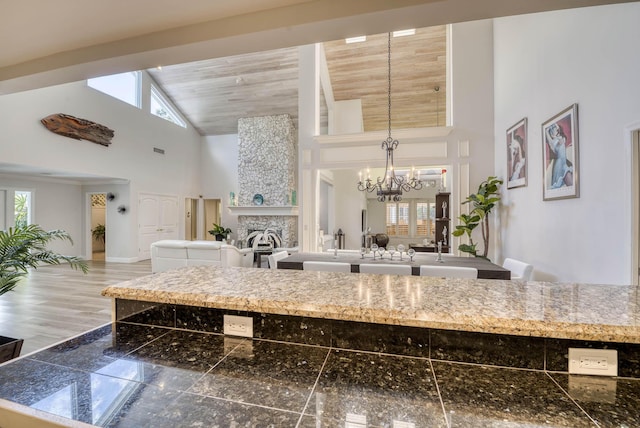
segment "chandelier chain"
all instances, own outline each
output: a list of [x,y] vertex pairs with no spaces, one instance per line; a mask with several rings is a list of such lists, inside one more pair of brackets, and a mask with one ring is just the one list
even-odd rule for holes
[[413,169],[405,175],[396,175],[394,164],[394,158],[393,154],[398,145],[398,141],[391,137],[391,40],[392,35],[389,31],[387,44],[388,52],[387,60],[388,70],[387,76],[388,80],[388,136],[381,146],[386,152],[386,156],[385,175],[373,182],[368,174],[363,182],[361,171],[357,187],[359,191],[376,192],[378,201],[382,202],[387,201],[393,201],[397,202],[401,200],[403,192],[407,192],[413,189],[418,190],[422,189],[423,184],[420,178],[420,173],[414,174]]
[[391,140],[391,31],[388,34],[388,140]]

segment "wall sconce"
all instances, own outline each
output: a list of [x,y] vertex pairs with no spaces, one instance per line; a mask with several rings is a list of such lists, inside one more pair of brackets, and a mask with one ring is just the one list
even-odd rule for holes
[[113,201],[116,197],[116,195],[114,193],[110,192],[106,194],[106,199],[109,201]]
[[120,205],[119,207],[118,205],[117,212],[121,214],[125,214],[127,212],[127,208],[123,205]]

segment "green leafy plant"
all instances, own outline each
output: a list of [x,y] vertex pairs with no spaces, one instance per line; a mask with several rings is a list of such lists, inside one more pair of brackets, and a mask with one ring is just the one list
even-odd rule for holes
[[98,241],[102,241],[103,245],[105,243],[106,237],[106,230],[105,225],[101,224],[99,224],[93,229],[92,230],[92,236],[94,240]]
[[[472,208],[468,214],[462,214],[457,218],[463,223],[457,226],[453,233],[454,236],[459,237],[466,234],[469,239],[469,243],[460,244],[457,248],[461,251],[471,254],[476,257],[481,257],[487,259],[490,238],[489,217],[488,215],[498,202],[500,201],[499,188],[503,181],[494,176],[490,176],[479,185],[477,193],[469,195],[462,204],[470,204]],[[482,254],[479,255],[476,248],[477,244],[473,240],[472,233],[479,225],[481,228],[484,248]]]
[[22,193],[15,193],[15,226],[27,226],[27,216],[28,212],[27,203],[27,196]]
[[232,232],[230,228],[226,228],[220,225],[214,223],[213,225],[213,229],[208,231],[208,233],[216,237],[217,240],[221,240],[225,238],[228,234],[232,233]]
[[87,262],[77,257],[61,255],[46,248],[47,244],[54,240],[65,240],[73,243],[69,234],[63,230],[44,231],[39,225],[32,224],[10,228],[6,231],[0,231],[0,295],[4,294],[17,286],[20,279],[28,274],[28,268],[36,269],[41,264],[59,265],[63,262],[68,263],[72,269],[80,269],[85,274],[88,270]]

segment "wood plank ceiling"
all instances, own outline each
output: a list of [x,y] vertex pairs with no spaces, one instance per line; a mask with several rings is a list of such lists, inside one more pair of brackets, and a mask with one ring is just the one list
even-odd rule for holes
[[[416,35],[391,38],[391,95],[392,129],[436,126],[445,124],[444,108],[446,97],[446,26],[416,29]],[[384,33],[367,37],[365,42],[347,44],[342,40],[324,43],[325,52],[335,100],[362,99],[364,131],[386,130],[388,126],[388,35]]]
[[[298,106],[298,48],[294,47],[183,64],[148,70],[153,78],[202,135],[237,134],[237,120],[242,117],[252,117],[279,114],[289,114],[297,124]],[[417,29],[415,36],[392,38],[392,129],[403,128],[441,126],[445,125],[446,73],[446,26]],[[323,43],[335,101],[361,98],[365,131],[387,129],[387,34],[368,36],[366,42],[347,44],[342,40]]]

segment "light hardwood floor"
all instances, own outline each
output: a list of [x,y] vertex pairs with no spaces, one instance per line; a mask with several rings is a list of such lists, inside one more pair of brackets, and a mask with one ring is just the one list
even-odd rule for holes
[[107,286],[152,273],[150,260],[134,263],[109,263],[102,261],[89,261],[89,274],[73,270],[66,265],[54,266],[42,266],[32,272],[12,291],[0,297],[0,335],[24,339],[21,355],[49,346],[111,321],[111,299],[101,296],[100,292]]

